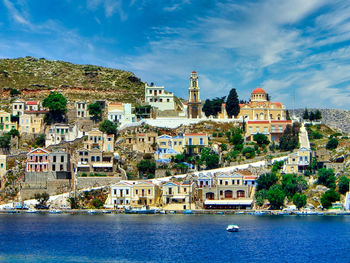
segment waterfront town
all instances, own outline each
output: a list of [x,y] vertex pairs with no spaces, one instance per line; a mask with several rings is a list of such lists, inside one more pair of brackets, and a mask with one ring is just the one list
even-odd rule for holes
[[144,93],[137,104],[123,101],[108,100],[80,99],[70,100],[58,91],[50,91],[42,101],[21,97],[21,91],[14,87],[7,91],[10,101],[8,105],[4,104],[0,112],[1,148],[2,153],[0,157],[1,201],[3,209],[110,209],[118,211],[160,211],[167,212],[267,210],[300,211],[307,213],[324,210],[342,211],[349,208],[350,203],[346,148],[350,145],[346,135],[323,124],[320,111],[309,111],[305,109],[301,117],[286,108],[282,102],[271,101],[269,94],[260,87],[252,88],[250,98],[241,101],[233,88],[226,98],[203,99],[200,94],[200,74],[193,70],[188,77],[188,99],[180,99],[163,86],[143,83]]

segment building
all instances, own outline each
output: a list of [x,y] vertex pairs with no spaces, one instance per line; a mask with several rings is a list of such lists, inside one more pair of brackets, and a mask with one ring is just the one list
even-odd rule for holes
[[229,117],[226,110],[226,104],[224,103],[222,103],[221,108],[221,110],[218,114],[218,119],[228,119]]
[[26,101],[25,104],[25,111],[38,111],[42,110],[41,103],[38,101]]
[[196,71],[192,71],[190,78],[189,95],[188,101],[187,104],[187,114],[188,118],[201,118],[202,114],[202,107],[200,97],[200,88],[198,84],[198,77]]
[[65,150],[64,148],[56,148],[50,152],[49,157],[50,162],[49,165],[49,170],[53,175],[55,179],[71,179],[71,173],[70,156]]
[[216,176],[215,184],[210,187],[202,187],[202,199],[204,202],[204,209],[250,209],[253,203],[252,194],[254,193],[253,188],[255,187],[255,183],[252,183],[253,178],[248,177],[236,172],[231,173],[221,173]]
[[2,155],[1,153],[0,158],[0,182],[1,180],[6,173],[7,171],[7,167],[6,160],[7,162],[7,157],[6,155]]
[[89,117],[88,105],[87,102],[77,101],[79,102],[75,102],[74,106],[76,111],[76,117],[79,118],[85,118]]
[[130,103],[109,103],[108,106],[108,120],[119,124],[120,125],[128,124],[136,122],[136,118],[135,114],[132,114],[132,108]]
[[165,135],[158,136],[156,141],[158,147],[154,154],[155,156],[155,160],[169,160],[172,158],[171,157],[175,156],[184,152],[185,141],[183,136],[174,136],[174,137],[164,134]]
[[97,129],[93,129],[87,133],[87,138],[84,142],[84,148],[89,150],[94,149],[98,149],[104,152],[114,152],[114,136],[113,134],[109,135],[104,133]]
[[125,138],[126,142],[127,145],[131,145],[133,150],[142,153],[154,153],[154,149],[156,146],[156,139],[159,135],[155,132],[149,132],[147,133],[140,133],[129,135]]
[[85,148],[79,148],[76,153],[76,170],[79,175],[86,175],[95,173],[99,173],[113,176],[115,172],[114,157],[113,153],[109,152],[105,152],[99,149],[95,148],[89,150]]
[[16,99],[13,103],[12,101],[12,115],[15,116],[19,116],[23,115],[23,114],[25,110],[26,102],[24,100],[20,99]]
[[194,206],[194,183],[188,183],[168,182],[162,185],[162,198],[163,208],[169,210],[179,210],[192,209]]
[[199,188],[208,187],[212,187],[214,183],[213,182],[213,175],[210,173],[200,173],[198,174],[197,183]]
[[77,139],[78,138],[82,138],[84,134],[83,132],[79,131],[77,125],[73,125],[57,123],[50,126],[48,133],[46,134],[45,145],[47,147],[51,145],[55,145],[64,142],[71,142]]
[[17,122],[12,122],[11,119],[11,114],[2,110],[0,110],[0,132],[8,132],[12,129],[17,129],[18,127]]
[[27,160],[25,172],[28,173],[48,173],[50,170],[50,151],[47,150],[43,148],[38,148],[30,151],[27,155]]
[[158,186],[150,182],[146,181],[141,181],[136,183],[133,187],[132,192],[132,206],[156,206],[159,204],[160,198],[160,192]]
[[175,110],[174,95],[173,93],[165,91],[164,86],[157,87],[155,86],[148,86],[146,82],[145,85],[145,102],[149,105],[156,108],[160,111],[171,110]]
[[308,149],[302,148],[297,151],[297,152],[289,154],[287,159],[284,165],[283,171],[288,174],[290,174],[303,173],[310,164],[311,162],[311,151]]
[[24,112],[19,118],[19,133],[38,134],[43,133],[44,127],[45,127],[44,118],[46,111],[42,112],[42,111],[33,112],[25,111]]
[[184,136],[186,151],[190,154],[195,153],[197,154],[201,152],[202,148],[208,147],[209,143],[208,135],[205,133],[185,133]]
[[130,206],[132,199],[133,187],[133,183],[125,181],[124,181],[111,185],[111,194],[110,192],[111,202],[112,206],[116,208],[127,208]]
[[261,88],[255,88],[251,94],[251,98],[249,102],[245,104],[240,104],[240,114],[236,117],[243,119],[246,124],[246,132],[245,136],[248,141],[252,141],[255,134],[261,133],[266,135],[269,139],[271,141],[279,142],[279,139],[287,125],[291,125],[292,121],[286,119],[286,110],[282,103],[278,102],[270,102],[268,94]]

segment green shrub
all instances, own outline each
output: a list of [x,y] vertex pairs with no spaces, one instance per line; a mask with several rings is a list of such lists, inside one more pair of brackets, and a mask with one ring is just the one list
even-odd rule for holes
[[332,203],[340,200],[340,196],[334,189],[330,189],[323,194],[321,198],[321,203],[323,207],[324,208],[329,209],[327,208],[331,207]]

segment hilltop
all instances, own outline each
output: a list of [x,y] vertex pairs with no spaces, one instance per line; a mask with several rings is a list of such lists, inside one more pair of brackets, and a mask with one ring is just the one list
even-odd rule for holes
[[43,58],[38,59],[33,57],[23,57],[25,58],[7,59],[0,59],[0,85],[1,93],[0,98],[5,99],[10,97],[9,92],[10,88],[15,88],[21,91],[21,97],[28,98],[42,99],[51,91],[60,91],[71,100],[84,100],[93,97],[93,99],[107,99],[111,100],[135,103],[143,99],[144,95],[144,83],[131,72],[98,66],[73,64],[68,62],[52,60],[47,60]]

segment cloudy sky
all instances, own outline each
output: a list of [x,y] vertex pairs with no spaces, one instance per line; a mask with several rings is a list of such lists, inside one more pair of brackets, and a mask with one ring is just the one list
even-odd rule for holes
[[280,101],[289,107],[350,108],[350,1],[324,0],[293,0],[237,1],[193,0],[132,0],[128,1],[114,0],[52,0],[48,1],[0,0],[0,58],[11,58],[27,56],[42,57],[82,64],[93,64],[122,69],[133,72],[144,81],[158,85],[163,85],[178,96],[187,98],[188,79],[191,71],[196,70],[199,74],[202,99],[228,95],[230,88],[236,88],[241,99],[247,99],[253,88],[260,86],[267,90],[274,101]]

